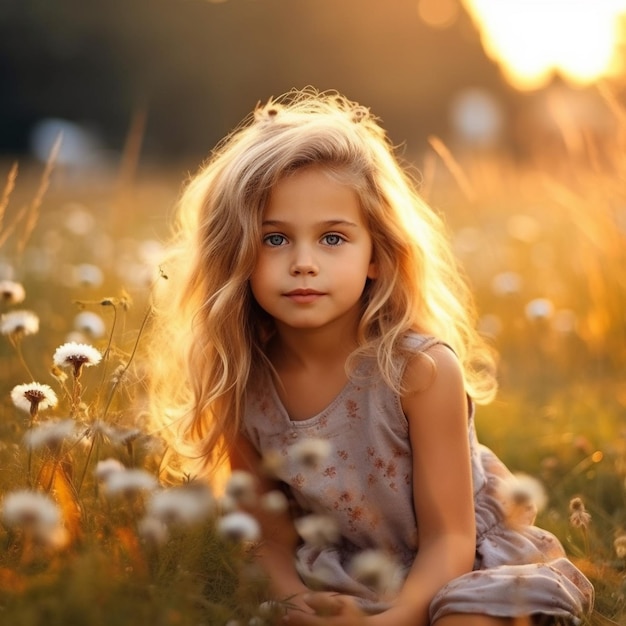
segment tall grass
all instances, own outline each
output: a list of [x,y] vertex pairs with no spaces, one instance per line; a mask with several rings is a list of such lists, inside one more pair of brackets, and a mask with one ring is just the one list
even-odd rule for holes
[[[131,165],[125,162],[125,188],[96,178],[82,186],[66,171],[54,169],[54,158],[34,176],[8,163],[4,168],[6,183],[0,199],[0,279],[22,284],[27,298],[17,303],[6,292],[1,301],[3,321],[15,310],[30,310],[39,320],[39,332],[6,332],[0,339],[0,493],[2,497],[0,527],[0,617],[6,624],[192,624],[263,623],[275,608],[262,603],[266,584],[254,566],[245,523],[228,532],[222,522],[238,508],[231,498],[217,496],[193,476],[177,486],[163,483],[168,447],[148,425],[143,377],[149,373],[134,355],[147,314],[149,286],[158,276],[159,243],[182,176],[177,172],[146,174],[129,185]],[[626,623],[626,382],[626,302],[626,133],[622,111],[609,99],[616,131],[612,136],[591,138],[572,129],[531,156],[519,161],[500,151],[457,157],[438,139],[419,166],[424,173],[424,195],[449,221],[458,255],[476,292],[481,326],[500,352],[501,392],[493,404],[478,410],[479,439],[494,449],[513,470],[531,475],[542,481],[549,499],[537,522],[559,536],[572,559],[590,576],[597,588],[597,609],[591,624]],[[57,399],[55,406],[16,407],[10,398],[14,387],[35,382],[50,386]],[[99,363],[52,362],[58,348],[65,343],[87,345],[100,355]],[[591,518],[572,526],[570,503],[580,497]],[[44,495],[50,502],[22,502],[22,518],[10,495]],[[190,508],[189,501],[204,503],[204,508]]]

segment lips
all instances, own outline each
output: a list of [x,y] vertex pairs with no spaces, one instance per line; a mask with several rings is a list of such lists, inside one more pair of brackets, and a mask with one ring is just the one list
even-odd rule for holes
[[296,289],[291,291],[283,294],[292,301],[297,303],[304,304],[310,303],[315,301],[326,294],[312,289]]

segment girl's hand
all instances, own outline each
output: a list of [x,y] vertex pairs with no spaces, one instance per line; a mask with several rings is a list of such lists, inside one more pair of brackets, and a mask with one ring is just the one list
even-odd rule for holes
[[309,593],[303,598],[307,605],[313,610],[314,614],[297,611],[292,611],[283,619],[282,623],[291,626],[366,626],[366,616],[358,607],[352,597],[329,592]]

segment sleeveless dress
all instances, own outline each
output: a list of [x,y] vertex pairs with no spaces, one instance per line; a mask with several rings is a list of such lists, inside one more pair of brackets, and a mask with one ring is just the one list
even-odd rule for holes
[[[297,569],[307,587],[352,595],[366,613],[378,613],[389,607],[388,601],[353,577],[350,564],[356,555],[370,549],[385,550],[399,564],[402,577],[406,577],[417,553],[417,524],[413,503],[412,466],[408,424],[399,396],[382,379],[373,360],[363,358],[342,391],[322,412],[306,420],[291,421],[270,379],[248,389],[242,431],[262,457],[280,458],[275,474],[285,484],[301,515],[314,514],[330,516],[338,524],[339,538],[330,544],[302,541],[295,556]],[[501,494],[512,475],[499,459],[477,440],[472,409],[469,420],[469,430],[477,536],[476,556],[473,571],[449,582],[433,598],[430,608],[430,622],[452,613],[478,613],[504,617],[542,614],[575,625],[592,608],[594,591],[588,579],[566,558],[564,549],[554,535],[533,525],[535,510],[508,508]],[[330,448],[317,467],[306,467],[296,446],[305,440],[325,440]],[[406,362],[411,354],[425,350],[440,341],[412,333],[405,338],[406,356],[397,356]]]

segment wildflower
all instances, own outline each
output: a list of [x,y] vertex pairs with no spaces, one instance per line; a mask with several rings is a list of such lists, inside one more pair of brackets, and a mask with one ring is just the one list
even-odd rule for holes
[[297,532],[305,542],[317,547],[323,547],[336,542],[339,538],[339,530],[335,520],[328,516],[315,514],[311,514],[296,519],[294,523]]
[[116,459],[110,458],[98,462],[94,471],[94,473],[97,479],[103,481],[107,481],[114,472],[122,472],[126,469],[124,465]]
[[580,497],[575,497],[570,500],[569,507],[570,516],[569,519],[571,526],[578,528],[587,528],[591,520],[591,516],[586,509],[583,501]]
[[506,296],[519,293],[523,284],[523,279],[518,273],[511,271],[499,272],[494,276],[491,282],[492,291],[497,295],[502,296]]
[[354,579],[360,582],[380,594],[390,594],[396,592],[400,588],[402,581],[402,576],[400,568],[394,559],[384,551],[371,549],[359,553],[352,559],[349,565],[349,570]]
[[70,342],[62,345],[56,349],[53,358],[54,365],[61,367],[73,367],[75,378],[79,377],[83,367],[88,367],[96,365],[101,361],[102,357],[101,353],[95,348],[87,344]]
[[306,439],[299,442],[290,447],[290,453],[297,462],[309,469],[315,469],[329,456],[331,449],[331,445],[328,441],[323,439],[314,438],[312,439]]
[[622,559],[626,559],[626,535],[622,534],[617,537],[614,541],[614,546],[615,552],[618,558]]
[[18,385],[13,388],[11,392],[11,400],[16,407],[34,416],[41,410],[55,407],[58,401],[55,392],[47,385],[33,382],[33,383]]
[[45,539],[49,533],[59,526],[61,521],[61,513],[55,502],[48,496],[37,492],[26,490],[21,490],[7,494],[4,498],[2,505],[2,518],[5,524],[12,528],[21,528],[32,532],[38,538]]
[[102,270],[97,266],[90,264],[81,264],[73,268],[73,278],[75,284],[87,287],[98,287],[103,283],[104,277]]
[[225,488],[225,492],[226,496],[232,499],[236,503],[242,506],[254,506],[257,496],[257,489],[256,478],[249,472],[242,470],[234,470],[230,476]]
[[15,310],[3,314],[0,319],[0,332],[4,335],[14,336],[19,338],[37,333],[39,329],[39,319],[36,314],[26,310]]
[[138,524],[138,531],[140,536],[144,539],[156,545],[162,545],[168,540],[168,530],[166,525],[161,520],[150,517],[144,517]]
[[530,505],[536,512],[542,511],[547,504],[547,495],[545,489],[540,481],[529,475],[522,473],[516,473],[514,479],[510,483],[510,490],[509,494],[515,505],[522,506]]
[[217,531],[223,538],[237,542],[255,542],[260,538],[261,534],[260,526],[257,520],[249,514],[242,512],[232,512],[220,518],[217,524]]
[[527,303],[525,310],[526,317],[531,321],[537,321],[549,319],[553,315],[554,309],[553,303],[548,298],[536,298]]
[[53,420],[43,423],[38,426],[27,431],[24,438],[27,447],[34,450],[46,446],[52,449],[57,448],[74,433],[76,424],[73,420],[68,419],[59,421]]
[[93,338],[97,338],[101,337],[105,334],[106,328],[105,324],[101,316],[96,313],[89,311],[82,311],[75,316],[74,321],[74,328],[79,331]]
[[261,500],[261,505],[264,510],[270,513],[278,514],[287,511],[289,504],[287,498],[283,492],[277,489],[268,492],[264,494]]
[[16,304],[22,302],[25,298],[25,291],[23,286],[17,282],[9,280],[0,280],[0,300],[1,300],[9,304]]
[[176,487],[154,493],[148,502],[147,511],[149,516],[166,524],[179,524],[190,525],[204,520],[211,514],[214,504],[213,496],[207,486],[192,483],[184,487]]
[[109,474],[105,481],[106,489],[109,495],[119,494],[129,496],[144,491],[152,491],[157,485],[157,481],[155,477],[147,471],[140,469],[126,469],[122,471],[115,471]]

